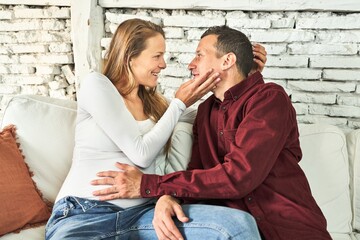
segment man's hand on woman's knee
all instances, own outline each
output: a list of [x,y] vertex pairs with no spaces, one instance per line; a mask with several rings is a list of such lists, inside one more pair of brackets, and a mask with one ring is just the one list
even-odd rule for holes
[[175,240],[184,239],[181,234],[174,222],[173,217],[177,217],[178,221],[185,222],[189,221],[189,218],[185,216],[185,214],[182,209],[180,204],[179,204],[178,200],[168,195],[163,195],[165,196],[160,197],[156,204],[154,214],[153,225],[155,229],[158,239],[173,239]]

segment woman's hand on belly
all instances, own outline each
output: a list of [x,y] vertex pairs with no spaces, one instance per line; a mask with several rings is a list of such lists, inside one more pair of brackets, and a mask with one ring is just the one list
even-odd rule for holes
[[97,176],[101,178],[90,181],[92,185],[106,185],[111,186],[100,190],[94,191],[93,195],[99,197],[99,200],[104,201],[116,199],[131,198],[140,198],[140,188],[141,180],[143,173],[137,168],[127,164],[123,164],[118,162],[114,165],[121,171],[102,171],[97,173]]

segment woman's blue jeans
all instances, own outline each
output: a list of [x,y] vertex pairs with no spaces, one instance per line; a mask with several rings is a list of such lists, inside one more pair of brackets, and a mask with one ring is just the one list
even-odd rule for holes
[[[123,209],[113,204],[101,201],[91,200],[75,197],[65,197],[57,202],[54,207],[52,215],[47,224],[46,229],[46,240],[59,240],[71,239],[82,240],[109,239],[116,240],[135,240],[142,239],[147,240],[158,239],[152,224],[155,204],[153,202],[127,209]],[[185,224],[175,220],[175,223],[185,239],[195,240],[202,239],[210,240],[215,239],[232,239],[251,240],[260,239],[259,233],[255,221],[251,215],[242,211],[225,207],[209,205],[195,204],[182,206],[185,213],[191,220]]]

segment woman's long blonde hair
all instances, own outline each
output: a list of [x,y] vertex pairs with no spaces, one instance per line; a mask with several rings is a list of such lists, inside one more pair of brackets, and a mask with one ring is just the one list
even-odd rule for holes
[[[123,22],[119,25],[112,38],[104,63],[103,74],[109,78],[122,96],[126,96],[132,92],[136,86],[136,82],[132,73],[130,66],[130,61],[133,57],[137,57],[146,47],[146,40],[159,34],[166,38],[163,30],[160,26],[148,21],[137,19],[131,19]],[[159,120],[166,110],[168,106],[168,102],[166,100],[156,89],[156,87],[151,88],[141,85],[139,86],[138,95],[143,103],[144,113],[155,122]],[[165,153],[168,153],[171,144],[170,138],[165,146]]]

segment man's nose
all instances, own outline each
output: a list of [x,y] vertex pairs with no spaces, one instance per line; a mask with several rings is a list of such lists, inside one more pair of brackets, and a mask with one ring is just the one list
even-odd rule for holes
[[196,66],[194,62],[195,59],[194,59],[189,63],[188,68],[190,70],[194,69]]

